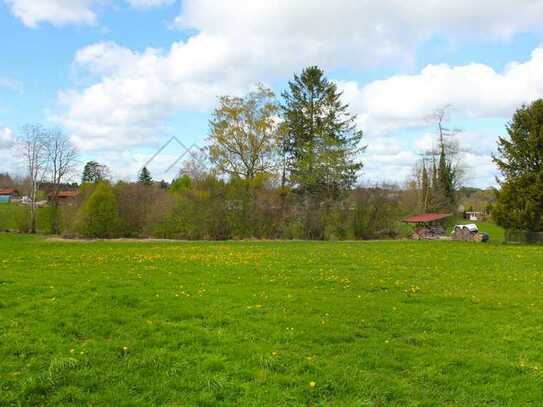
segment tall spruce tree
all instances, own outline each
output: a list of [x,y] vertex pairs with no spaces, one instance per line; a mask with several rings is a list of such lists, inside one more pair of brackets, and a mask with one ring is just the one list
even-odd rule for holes
[[348,111],[349,106],[341,101],[342,94],[335,84],[326,79],[322,70],[315,66],[307,67],[300,75],[295,75],[293,80],[289,82],[288,88],[282,95],[284,100],[282,108],[287,134],[283,145],[290,182],[299,193],[319,199],[337,199],[355,184],[358,172],[364,166],[358,159],[358,154],[365,148],[360,146],[363,133],[357,129],[355,122],[356,116]]
[[138,183],[145,185],[151,185],[153,181],[149,170],[145,167],[143,167],[140,172],[138,176]]
[[506,129],[509,137],[499,137],[498,142],[498,153],[493,159],[503,176],[501,182],[501,189],[498,193],[494,216],[498,224],[509,229],[518,229],[533,232],[543,232],[543,99],[539,99],[530,105],[524,105],[517,110]]

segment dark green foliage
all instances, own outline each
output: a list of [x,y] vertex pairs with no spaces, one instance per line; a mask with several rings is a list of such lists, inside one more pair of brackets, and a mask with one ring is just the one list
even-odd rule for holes
[[437,174],[438,190],[443,201],[441,207],[452,210],[456,210],[456,199],[455,182],[456,176],[454,167],[447,155],[445,146],[442,142],[440,149],[440,153],[439,164]]
[[151,185],[153,181],[151,175],[149,171],[146,167],[143,167],[138,175],[138,183],[145,185]]
[[498,141],[498,154],[494,157],[494,161],[502,173],[501,189],[498,193],[497,200],[494,210],[494,217],[499,224],[508,229],[516,229],[537,232],[543,231],[543,100],[539,99],[528,106],[523,106],[517,110],[507,128],[508,137],[500,137]]
[[113,189],[109,183],[105,182],[99,182],[94,190],[84,203],[81,209],[79,226],[81,234],[86,237],[97,238],[109,238],[117,236],[119,232],[119,218],[117,198]]
[[360,147],[362,132],[357,130],[355,122],[356,116],[348,112],[348,105],[342,103],[341,94],[334,83],[329,82],[318,67],[314,66],[305,69],[300,75],[295,75],[288,88],[283,94],[284,101],[282,107],[286,130],[286,137],[283,144],[291,184],[303,195],[308,195],[315,199],[337,199],[352,188],[356,181],[358,173],[362,167],[362,163],[358,161],[357,155],[364,149]]
[[89,183],[97,183],[106,179],[107,177],[107,167],[98,163],[95,161],[88,161],[84,167],[82,178],[82,184]]

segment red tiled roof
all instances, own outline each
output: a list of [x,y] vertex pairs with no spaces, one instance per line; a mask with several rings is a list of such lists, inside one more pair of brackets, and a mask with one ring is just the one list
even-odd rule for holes
[[60,198],[71,198],[76,196],[80,193],[77,191],[62,191],[58,193],[57,197]]
[[424,214],[421,214],[408,217],[403,220],[406,223],[427,223],[445,219],[453,215],[449,214],[451,213],[428,213]]
[[11,188],[7,188],[5,189],[0,189],[0,195],[18,195],[18,191],[15,189]]

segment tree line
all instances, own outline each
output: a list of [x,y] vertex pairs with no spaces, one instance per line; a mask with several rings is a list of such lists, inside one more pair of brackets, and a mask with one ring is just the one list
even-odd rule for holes
[[[136,183],[112,182],[108,167],[95,161],[88,162],[83,169],[79,196],[60,208],[56,196],[75,168],[78,154],[62,131],[46,129],[40,126],[26,126],[20,138],[20,149],[27,169],[30,197],[30,231],[36,231],[36,197],[41,183],[51,184],[52,232],[87,237],[146,236],[191,239],[270,238],[329,239],[362,239],[401,236],[404,229],[400,222],[401,216],[415,212],[455,212],[462,199],[461,189],[464,171],[457,135],[460,131],[449,127],[450,105],[437,109],[429,119],[435,127],[434,141],[414,167],[412,180],[405,187],[387,186],[362,187],[359,181],[364,150],[363,134],[336,84],[328,80],[320,68],[312,66],[295,75],[279,98],[262,84],[244,96],[221,96],[210,118],[207,146],[198,156],[186,161],[177,178],[170,183],[154,181],[148,168],[141,169]],[[486,205],[494,210],[496,220],[504,226],[543,230],[541,215],[543,205],[539,199],[543,183],[534,172],[540,171],[542,135],[536,131],[543,122],[542,101],[518,109],[507,129],[510,137],[499,139],[495,161],[502,172],[501,191],[495,194],[496,204],[490,198]]]

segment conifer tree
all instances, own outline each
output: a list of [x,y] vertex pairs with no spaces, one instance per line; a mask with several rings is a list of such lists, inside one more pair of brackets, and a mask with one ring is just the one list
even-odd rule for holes
[[524,105],[517,110],[507,128],[508,137],[500,137],[498,141],[498,154],[492,158],[503,175],[501,182],[501,189],[498,193],[494,216],[498,224],[509,229],[518,229],[533,232],[543,231],[543,99],[540,99],[529,105]]
[[146,167],[143,167],[140,172],[138,176],[138,181],[140,184],[147,185],[151,185],[153,181],[151,175],[149,171]]
[[363,166],[357,155],[364,149],[360,144],[363,134],[356,127],[356,116],[348,111],[349,106],[341,101],[342,94],[334,83],[327,80],[322,70],[315,66],[307,67],[300,75],[295,75],[293,80],[289,82],[288,89],[282,94],[284,101],[282,108],[287,134],[283,144],[284,152],[288,162],[287,166],[291,183],[299,193],[320,198],[329,198],[336,199],[355,184],[358,172]]

